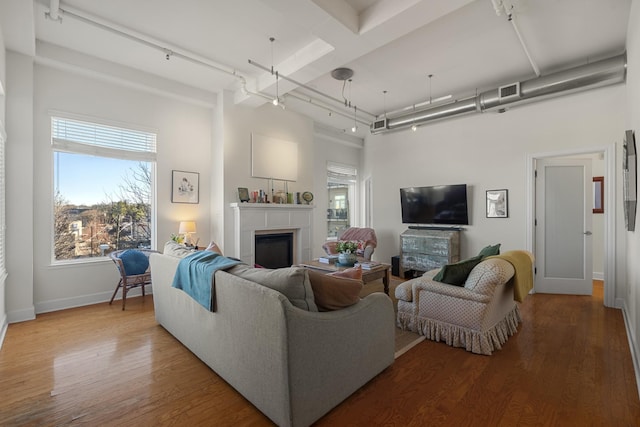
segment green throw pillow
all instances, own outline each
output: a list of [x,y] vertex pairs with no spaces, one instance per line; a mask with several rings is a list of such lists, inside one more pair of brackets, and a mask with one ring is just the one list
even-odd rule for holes
[[501,244],[499,243],[493,246],[489,245],[487,246],[482,249],[481,250],[478,255],[484,258],[490,256],[500,255],[500,248]]
[[446,265],[434,276],[433,280],[457,286],[463,286],[467,278],[474,267],[482,261],[482,256],[480,255],[455,263]]

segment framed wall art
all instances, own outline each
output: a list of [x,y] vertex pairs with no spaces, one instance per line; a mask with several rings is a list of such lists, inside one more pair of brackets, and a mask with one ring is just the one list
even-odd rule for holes
[[508,218],[508,190],[504,189],[499,190],[490,190],[486,191],[486,218]]
[[172,203],[184,203],[199,204],[199,173],[174,170],[172,172],[172,194],[171,199]]
[[594,196],[593,213],[596,214],[600,214],[604,213],[604,179],[603,175],[598,177],[592,177],[593,183]]

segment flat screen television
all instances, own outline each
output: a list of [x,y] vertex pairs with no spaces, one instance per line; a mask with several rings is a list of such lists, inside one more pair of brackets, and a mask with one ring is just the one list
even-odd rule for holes
[[400,193],[401,199],[402,221],[405,224],[417,224],[428,225],[432,224],[453,225],[468,225],[467,188],[466,184],[432,186],[401,188]]

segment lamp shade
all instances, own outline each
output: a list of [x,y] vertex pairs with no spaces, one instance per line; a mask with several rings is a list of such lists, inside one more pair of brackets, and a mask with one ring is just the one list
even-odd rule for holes
[[195,233],[196,231],[196,225],[195,221],[181,221],[179,226],[179,230],[178,233],[180,234]]

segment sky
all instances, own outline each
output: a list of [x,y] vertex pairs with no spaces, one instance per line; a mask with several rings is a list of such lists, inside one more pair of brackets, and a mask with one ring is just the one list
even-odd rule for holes
[[119,185],[124,177],[131,174],[130,170],[137,170],[138,161],[115,159],[110,158],[60,152],[56,152],[54,156],[54,189],[59,189],[65,200],[71,204],[78,205],[92,205],[110,201],[108,195],[113,195],[113,199],[117,199],[116,195],[119,189]]

